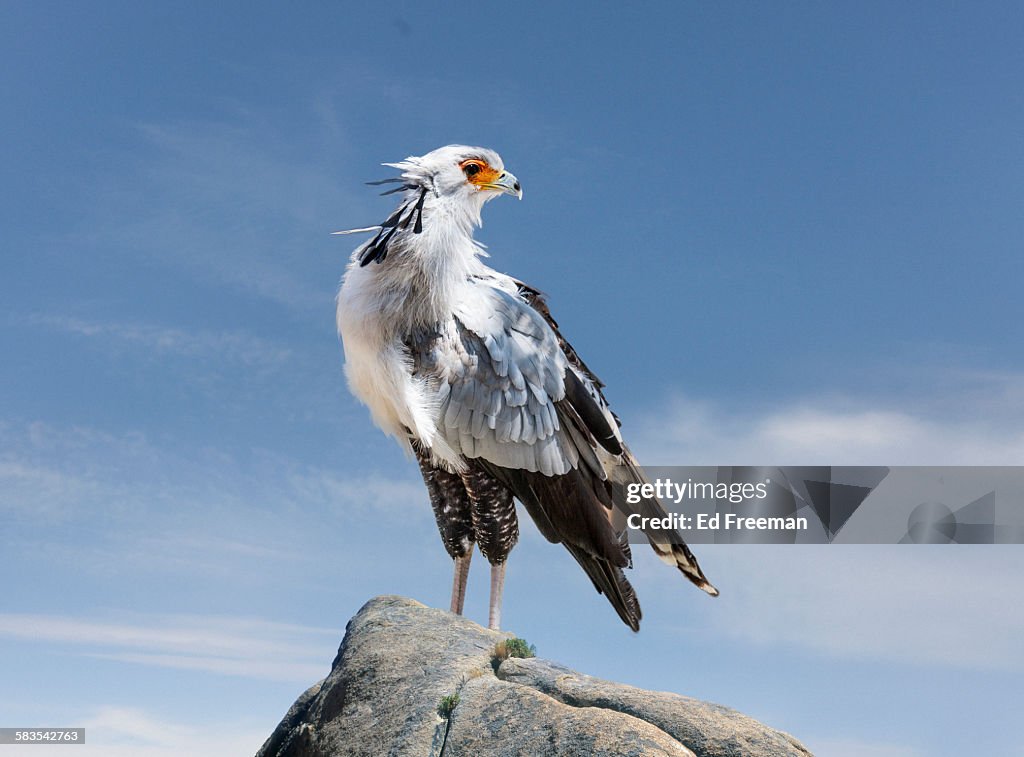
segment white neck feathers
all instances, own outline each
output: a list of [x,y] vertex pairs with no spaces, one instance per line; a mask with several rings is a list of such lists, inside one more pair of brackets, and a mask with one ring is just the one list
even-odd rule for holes
[[393,333],[406,333],[417,328],[428,327],[449,317],[462,296],[469,277],[489,270],[479,259],[482,250],[473,238],[474,228],[480,225],[483,197],[476,203],[457,202],[428,193],[423,208],[422,232],[415,233],[412,225],[398,231],[389,246],[386,260],[360,266],[355,255],[347,271],[341,297],[353,300],[348,305],[365,316],[379,316],[378,324]]

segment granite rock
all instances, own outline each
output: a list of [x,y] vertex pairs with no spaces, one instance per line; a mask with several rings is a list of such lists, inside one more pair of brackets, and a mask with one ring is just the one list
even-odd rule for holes
[[[402,597],[386,596],[372,599],[348,623],[346,633],[329,675],[299,696],[256,757],[490,757],[569,755],[608,757],[623,755],[674,755],[678,757],[810,757],[810,752],[792,737],[726,707],[668,693],[648,691],[587,676],[545,660],[511,658],[498,663],[493,657],[494,646],[510,635],[487,630],[466,619]],[[444,697],[459,697],[449,713],[438,707]]]

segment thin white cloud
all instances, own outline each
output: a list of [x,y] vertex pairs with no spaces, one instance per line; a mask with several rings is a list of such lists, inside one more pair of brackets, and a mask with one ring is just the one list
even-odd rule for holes
[[434,527],[427,496],[412,463],[403,466],[401,477],[368,470],[346,473],[306,463],[278,453],[249,448],[236,452],[155,442],[139,433],[111,434],[88,428],[9,423],[0,425],[0,514],[14,530],[0,544],[9,561],[69,570],[94,577],[122,576],[127,569],[160,581],[183,576],[247,587],[283,585],[299,575],[319,574],[314,565],[326,560],[336,569],[345,564],[355,568],[372,547],[368,541],[325,553],[334,535],[345,532],[378,533],[385,527],[393,540]]
[[[1013,546],[962,548],[945,545],[859,545],[855,546],[699,545],[703,565],[724,594],[703,616],[710,633],[767,649],[782,646],[839,659],[992,671],[1024,671],[1024,606],[1007,600],[1005,587],[1024,579],[1024,556]],[[658,572],[658,581],[670,579]]]
[[55,520],[66,516],[66,501],[72,494],[75,498],[97,496],[103,490],[97,483],[79,475],[45,465],[41,465],[14,458],[8,452],[6,460],[0,451],[0,483],[3,493],[0,497],[0,511],[17,512],[38,520]]
[[95,715],[85,721],[83,727],[90,731],[100,734],[110,740],[120,739],[139,741],[151,745],[167,745],[180,743],[195,730],[187,726],[160,720],[140,709],[120,707],[105,707],[98,710]]
[[280,548],[278,545],[240,541],[205,533],[186,533],[139,537],[138,544],[140,551],[152,554],[157,553],[172,552],[178,554],[183,561],[193,562],[197,555],[204,554],[226,555],[262,559],[296,559],[302,555]]
[[59,427],[44,423],[15,424],[9,423],[0,428],[0,510],[23,518],[52,522],[96,514],[97,507],[110,516],[125,512],[143,496],[155,505],[166,503],[167,467],[174,456],[163,455],[139,433],[113,434],[94,429],[75,426]]
[[[294,335],[289,341],[263,336],[246,329],[185,328],[131,319],[106,320],[59,313],[34,313],[11,316],[7,322],[19,330],[75,339],[81,345],[104,356],[110,370],[117,373],[114,386],[124,385],[134,392],[152,376],[158,381],[172,381],[199,393],[212,404],[211,418],[248,418],[257,413],[269,415],[268,419],[308,420],[311,425],[339,427],[356,406],[341,403],[345,396],[341,349],[329,326],[334,323],[329,307],[325,306],[327,330],[309,331],[309,338]],[[71,378],[66,390],[75,393],[81,386]],[[55,344],[52,351],[62,351],[63,345]],[[110,399],[101,393],[96,399]]]
[[[122,526],[168,512],[229,513],[236,517],[239,509],[284,512],[288,507],[304,511],[336,512],[340,507],[349,514],[393,515],[402,519],[412,512],[421,512],[426,495],[411,463],[401,478],[368,471],[346,475],[265,450],[246,448],[243,456],[208,448],[195,449],[155,444],[142,433],[112,434],[95,429],[39,423],[0,425],[0,509],[26,517],[53,520],[93,517],[120,517]],[[176,537],[184,546],[213,546],[230,552],[267,555],[268,546],[235,538],[223,542],[180,532]]]
[[652,465],[1016,465],[1024,463],[1024,404],[1004,381],[1006,402],[1000,404],[972,395],[949,395],[918,403],[912,408],[896,406],[892,400],[880,401],[835,396],[796,400],[763,410],[733,410],[721,404],[695,401],[680,395],[673,398],[655,415],[639,420],[630,436],[642,462]]
[[220,361],[233,361],[249,367],[261,365],[277,365],[286,363],[293,358],[293,349],[241,331],[186,330],[135,322],[103,322],[62,315],[34,314],[22,319],[26,323],[113,344],[140,348],[163,358],[174,355],[191,358],[206,358],[215,357]]
[[[327,126],[304,138],[305,155],[294,153],[294,135],[285,136],[248,117],[233,121],[191,123],[141,124],[137,128],[142,147],[124,160],[113,162],[117,170],[100,180],[88,227],[74,232],[74,240],[190,272],[199,279],[280,304],[298,313],[329,313],[335,284],[350,251],[331,243],[330,233],[344,209],[371,199],[348,196],[338,178],[337,156],[341,153],[336,137]],[[339,252],[332,261],[317,253],[317,245]],[[350,180],[343,186],[356,188]]]
[[163,615],[144,616],[131,622],[99,620],[69,616],[19,614],[0,614],[0,637],[21,642],[44,643],[52,649],[65,649],[74,654],[151,666],[168,667],[265,680],[306,683],[326,674],[339,634],[339,629],[326,629],[271,622],[259,619],[221,616]]
[[335,472],[306,467],[292,471],[288,477],[289,484],[300,497],[325,502],[333,503],[331,508],[351,514],[355,512],[370,513],[392,519],[418,518],[418,514],[426,518],[429,508],[423,506],[426,502],[426,492],[421,481],[411,477],[405,478],[389,477],[379,474],[340,475]]
[[[85,727],[86,739],[84,744],[75,746],[72,752],[79,757],[179,757],[184,754],[194,757],[217,757],[254,754],[269,734],[256,724],[225,722],[201,725],[180,723],[159,717],[136,707],[109,705],[96,709],[76,722],[75,727]],[[68,747],[34,745],[30,753],[39,757],[66,757]]]
[[154,654],[144,653],[91,653],[87,656],[95,658],[151,666],[197,671],[224,675],[293,683],[310,683],[326,676],[328,669],[323,660],[317,663],[278,662],[264,659],[229,659],[217,657]]

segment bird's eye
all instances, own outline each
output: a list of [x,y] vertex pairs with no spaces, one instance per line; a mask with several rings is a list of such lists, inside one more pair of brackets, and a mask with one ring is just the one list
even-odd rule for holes
[[467,177],[472,177],[479,173],[482,167],[479,163],[474,162],[470,162],[464,165],[463,170]]

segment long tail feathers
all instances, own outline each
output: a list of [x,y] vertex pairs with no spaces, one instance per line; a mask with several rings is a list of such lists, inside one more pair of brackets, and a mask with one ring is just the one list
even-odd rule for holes
[[[652,528],[644,531],[652,548],[661,560],[667,564],[676,567],[688,580],[711,596],[719,596],[719,590],[708,581],[693,554],[680,533],[673,529]],[[639,504],[633,505],[627,504],[625,498],[625,486],[630,483],[644,484],[649,482],[631,452],[626,448],[622,456],[623,462],[611,475],[615,492],[615,500],[617,509],[622,511],[622,518],[633,512],[639,513],[643,518],[664,518],[667,513],[657,498],[643,498]]]
[[685,544],[660,544],[652,539],[651,546],[660,559],[667,564],[677,567],[684,576],[699,588],[712,596],[718,596],[720,591],[707,580],[691,551]]

